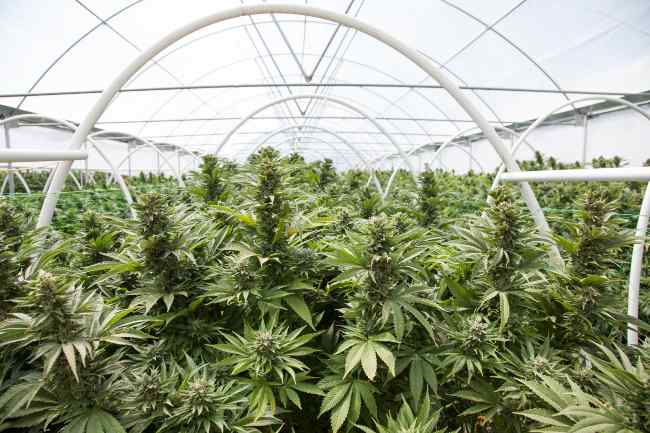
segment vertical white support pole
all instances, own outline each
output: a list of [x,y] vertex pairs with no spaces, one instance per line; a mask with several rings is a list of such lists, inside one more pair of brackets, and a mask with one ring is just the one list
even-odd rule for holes
[[161,172],[160,157],[160,153],[156,152],[156,171],[158,176],[160,176]]
[[133,143],[134,145],[136,144],[132,142],[135,140],[130,140],[127,144],[128,167],[127,170],[128,177],[132,177],[132,168],[131,153],[131,148]]
[[43,191],[43,194],[45,194],[48,190],[52,181],[53,175],[54,177],[54,172],[56,171],[56,167],[58,167],[58,162],[54,169],[53,167],[53,169],[50,170],[48,177],[46,180]]
[[588,142],[589,132],[588,128],[589,122],[589,118],[588,114],[583,114],[582,117],[583,134],[583,138],[581,158],[582,167],[586,168],[588,159],[587,157],[588,153]]
[[467,143],[468,149],[469,155],[468,153],[469,163],[469,171],[473,171],[473,146],[469,139],[467,139],[466,141]]
[[[650,184],[647,185],[642,202],[636,229],[635,234],[637,240],[633,248],[628,289],[628,307],[627,314],[633,318],[638,319],[640,281],[643,265],[643,259],[646,242],[645,241],[650,213]],[[628,323],[627,336],[627,342],[629,346],[634,346],[638,345],[638,328],[636,324]]]
[[182,176],[181,169],[181,156],[180,149],[177,149],[177,171],[180,176]]
[[[88,183],[88,176],[89,166],[88,159],[84,159],[84,170],[81,177],[81,185],[84,186]],[[84,143],[84,150],[88,151],[88,144],[87,139]]]
[[[15,186],[13,170],[13,165],[10,161],[7,164],[8,171],[7,175],[7,179],[9,190],[10,195],[15,195]],[[4,135],[5,146],[8,150],[11,148],[10,139],[10,132],[11,122],[7,122],[4,126]]]
[[9,176],[5,177],[3,181],[1,186],[0,187],[0,194],[1,196],[4,192],[5,187],[8,181],[8,177]]

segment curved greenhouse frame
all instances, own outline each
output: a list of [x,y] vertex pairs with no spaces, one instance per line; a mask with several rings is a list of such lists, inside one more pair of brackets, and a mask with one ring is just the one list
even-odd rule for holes
[[[380,41],[396,50],[417,65],[444,88],[476,123],[498,154],[508,169],[514,171],[518,171],[518,166],[498,136],[490,123],[460,90],[455,83],[415,50],[384,32],[351,17],[323,9],[298,5],[259,5],[255,6],[243,6],[217,13],[190,23],[172,32],[138,56],[103,92],[99,99],[76,131],[69,146],[71,150],[79,149],[89,131],[123,85],[150,59],[169,45],[183,37],[209,25],[237,17],[274,13],[298,14],[333,21],[362,32]],[[50,223],[65,176],[70,169],[71,164],[63,163],[58,169],[44,202],[38,222],[40,228]],[[524,182],[521,187],[525,203],[529,208],[538,227],[543,234],[549,233],[548,224],[530,186]],[[219,150],[225,144],[227,138],[222,141]],[[406,165],[411,166],[403,154]],[[555,261],[561,260],[556,253]]]
[[[76,125],[64,120],[38,114],[25,114],[10,117],[0,120],[0,126],[4,127],[6,137],[9,137],[9,130],[8,125],[24,120],[44,120],[52,123],[58,126],[62,126],[73,132],[76,131]],[[96,143],[92,143],[93,148],[110,168],[113,174],[116,178],[122,193],[128,205],[132,206],[133,200],[123,179],[110,159],[101,149]],[[56,170],[56,167],[50,170],[50,174],[45,184],[43,193],[47,192],[53,175]],[[72,172],[68,173],[79,190],[83,190],[83,186]],[[18,176],[27,193],[32,194],[24,178],[18,172]],[[0,194],[4,191],[5,182],[3,182]],[[6,143],[9,143],[8,138],[6,138]],[[6,180],[11,176],[8,176]]]
[[296,130],[301,133],[304,129],[315,131],[319,131],[330,135],[344,144],[355,154],[361,163],[369,173],[372,180],[379,193],[383,196],[384,192],[378,180],[374,174],[374,170],[362,153],[346,139],[332,129],[311,125],[293,125],[276,130],[268,134],[258,142],[250,153],[255,153],[261,147],[277,135]]

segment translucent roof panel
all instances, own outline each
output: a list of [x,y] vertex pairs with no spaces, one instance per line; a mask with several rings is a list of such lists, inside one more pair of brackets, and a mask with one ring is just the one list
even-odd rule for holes
[[[240,120],[259,107],[287,96],[317,94],[350,102],[372,117],[404,149],[442,141],[474,124],[459,104],[418,68],[395,51],[368,36],[324,20],[294,15],[279,14],[241,17],[204,28],[172,44],[133,76],[95,126],[137,135],[155,142],[176,144],[213,152]],[[286,0],[267,2],[305,4],[348,14],[375,26],[416,48],[449,76],[492,123],[505,125],[534,119],[555,106],[589,92],[614,94],[647,92],[650,73],[650,2],[643,0],[410,0],[399,2],[359,0]],[[48,0],[6,0],[0,2],[0,34],[5,42],[0,79],[0,103],[5,114],[17,108],[79,123],[108,84],[138,54],[177,27],[222,9],[255,3],[251,0]],[[242,126],[221,153],[225,156],[242,159],[269,134],[285,128],[269,142],[287,151],[296,148],[315,158],[330,157],[340,164],[350,163],[352,144],[373,160],[395,152],[389,138],[360,113],[331,101],[307,98],[273,104]]]

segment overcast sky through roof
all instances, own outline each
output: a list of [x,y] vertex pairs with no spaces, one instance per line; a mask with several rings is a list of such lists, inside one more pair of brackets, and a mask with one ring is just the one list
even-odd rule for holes
[[[308,4],[352,15],[405,41],[444,67],[458,84],[467,86],[620,92],[647,91],[650,72],[650,2],[646,0],[407,0],[310,0]],[[265,16],[232,20],[200,30],[169,47],[130,81],[128,88],[238,84],[303,83],[316,66],[313,82],[402,84],[431,83],[417,67],[376,40],[322,20],[286,15]],[[101,90],[141,51],[172,30],[194,19],[242,3],[228,0],[0,0],[0,34],[5,42],[0,77],[0,94]],[[99,127],[133,133],[159,141],[211,150],[240,118],[262,103],[290,93],[285,86],[122,93],[101,118]],[[293,94],[317,92],[351,100],[378,118],[404,147],[440,140],[468,126],[466,113],[440,89],[359,88],[355,87],[291,88]],[[305,100],[272,106],[250,122],[232,139],[224,154],[237,157],[253,147],[265,134],[282,127],[306,124],[337,130],[366,153],[374,156],[392,152],[387,140],[365,119],[340,119],[357,115],[337,105]],[[467,93],[491,121],[511,122],[534,118],[566,99],[562,93],[531,93],[481,90]],[[99,95],[95,94],[0,98],[1,104],[79,122]]]

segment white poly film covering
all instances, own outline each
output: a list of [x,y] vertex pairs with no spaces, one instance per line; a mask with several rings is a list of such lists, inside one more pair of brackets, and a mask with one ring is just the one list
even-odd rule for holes
[[[473,124],[458,104],[441,89],[349,86],[355,84],[434,84],[414,65],[373,38],[322,20],[292,15],[277,14],[238,18],[202,29],[167,48],[130,80],[126,89],[139,90],[120,94],[100,119],[97,128],[137,135],[153,142],[179,144],[200,152],[213,152],[229,130],[245,115],[267,102],[291,94],[317,93],[347,100],[374,116],[404,150],[428,143],[438,143]],[[582,96],[571,91],[634,93],[647,91],[650,68],[650,2],[644,0],[410,0],[399,2],[384,0],[284,0],[347,13],[381,29],[416,48],[441,68],[459,85],[484,88],[464,91],[491,122],[506,124],[533,119],[569,99]],[[100,95],[89,91],[101,91],[136,55],[176,27],[219,10],[253,2],[249,0],[47,0],[5,0],[0,2],[0,34],[3,38],[3,66],[0,70],[0,102],[3,114],[11,114],[13,108],[79,122]],[[310,160],[329,157],[342,169],[362,164],[344,142],[325,131],[298,127],[311,124],[337,133],[371,160],[395,153],[390,141],[373,124],[341,105],[315,100],[297,100],[271,106],[242,126],[220,154],[241,160],[270,132],[291,126],[297,127],[269,141],[287,153],[296,148]],[[650,128],[638,114],[627,111],[593,118],[589,130],[588,156],[619,154],[635,165],[648,158],[643,142]],[[542,151],[570,161],[580,159],[583,130],[576,124],[543,128],[529,140]],[[57,130],[28,131],[23,127],[12,130],[12,146],[65,148],[67,135]],[[463,150],[450,148],[436,164],[461,172],[477,167]],[[496,167],[499,158],[484,139],[471,144],[471,152],[488,170]],[[157,170],[153,151],[143,150],[132,157],[132,170]],[[126,144],[115,142],[104,147],[116,163],[125,156]],[[155,88],[232,85],[249,85],[244,87],[143,90]],[[287,87],[282,84],[331,83],[340,87]],[[106,171],[105,162],[91,152],[89,166]],[[429,151],[411,159],[420,168],[433,153]],[[182,170],[194,167],[191,157],[181,157]],[[486,90],[494,87],[528,89],[532,91]],[[386,167],[401,163],[395,157],[381,163]],[[530,151],[524,148],[518,158],[530,157]],[[49,93],[77,92],[73,94],[42,95]]]

